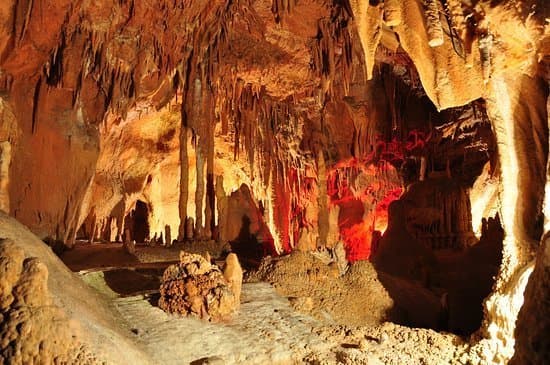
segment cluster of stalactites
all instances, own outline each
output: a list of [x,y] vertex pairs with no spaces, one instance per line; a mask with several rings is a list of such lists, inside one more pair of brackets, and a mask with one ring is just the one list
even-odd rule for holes
[[[292,211],[299,209],[300,203],[300,190],[308,159],[300,148],[304,116],[296,109],[292,100],[276,100],[267,95],[265,89],[246,84],[234,74],[232,79],[227,77],[231,72],[225,73],[225,79],[209,80],[202,71],[202,77],[188,78],[185,82],[187,86],[183,93],[181,155],[182,169],[180,208],[181,219],[180,238],[186,238],[184,223],[187,219],[188,170],[187,161],[187,134],[191,132],[195,141],[197,173],[195,233],[204,229],[196,238],[210,238],[214,232],[215,198],[215,190],[221,190],[214,186],[215,179],[213,174],[214,152],[214,134],[230,135],[234,142],[234,159],[244,158],[248,161],[250,180],[260,184],[256,188],[263,190],[264,206],[268,223],[279,244],[278,250],[290,249],[291,243],[290,221],[293,215]],[[202,200],[206,178],[205,225],[202,229]],[[206,160],[206,177],[203,173],[203,167]],[[215,128],[219,122],[221,128]]]
[[[352,16],[350,8],[336,4],[331,7],[331,14],[330,18],[323,18],[319,20],[318,27],[318,33],[312,51],[313,56],[312,65],[313,69],[321,75],[321,98],[330,97],[340,98],[349,94],[352,75],[352,39],[350,27]],[[340,83],[340,88],[337,87],[336,83]]]
[[[104,102],[104,109],[98,114],[103,115],[110,109],[115,113],[123,116],[140,99],[152,97],[157,108],[167,103],[181,86],[182,77],[174,77],[175,71],[194,67],[198,64],[204,75],[212,75],[216,73],[215,67],[220,63],[221,52],[227,45],[231,25],[236,14],[246,12],[248,1],[222,2],[210,2],[205,5],[197,6],[188,1],[170,6],[165,4],[157,11],[167,14],[162,24],[163,32],[141,32],[144,26],[141,22],[140,14],[136,14],[136,7],[132,1],[113,10],[116,14],[122,13],[125,18],[122,28],[116,27],[102,31],[87,22],[76,22],[73,15],[68,16],[62,27],[57,45],[51,50],[50,55],[43,67],[43,71],[36,84],[34,96],[37,100],[44,91],[44,86],[69,88],[73,90],[72,106],[78,102],[82,89],[86,82],[92,82],[100,88]],[[80,70],[75,76],[67,72],[73,65],[74,59],[81,60]],[[192,25],[186,27],[184,32],[175,30],[181,28],[181,20],[189,17],[193,20]],[[120,48],[125,49],[124,58],[118,56]],[[171,90],[162,86],[167,82],[173,84]],[[8,87],[10,79],[1,78]],[[131,53],[128,49],[147,51]],[[140,9],[147,11],[147,7],[139,6]],[[155,95],[160,92],[170,95]],[[174,31],[166,31],[173,27]],[[39,103],[35,99],[34,106]]]
[[271,9],[276,21],[279,22],[283,21],[285,15],[292,12],[293,8],[296,6],[297,0],[272,0],[272,5]]

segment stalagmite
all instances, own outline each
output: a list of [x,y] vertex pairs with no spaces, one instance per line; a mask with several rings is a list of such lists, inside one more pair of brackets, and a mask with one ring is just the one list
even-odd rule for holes
[[237,255],[235,253],[231,253],[226,257],[224,270],[223,274],[229,286],[235,297],[236,304],[237,308],[240,304],[240,299],[241,291],[243,276],[243,271],[239,262]]
[[10,181],[9,176],[9,170],[11,159],[11,143],[8,141],[2,141],[0,144],[0,210],[4,210],[6,212],[10,212],[9,189],[9,185]]
[[112,217],[109,218],[108,228],[109,234],[108,236],[109,242],[116,242],[116,238],[118,234],[116,218]]
[[132,237],[131,232],[129,228],[128,228],[125,230],[123,243],[126,245],[130,244],[132,241]]
[[194,220],[192,217],[188,217],[186,220],[185,231],[185,237],[187,240],[191,240],[195,238],[195,225]]
[[327,244],[326,242],[327,247],[334,247],[340,239],[340,232],[338,222],[338,218],[340,213],[340,209],[339,205],[331,205],[328,212],[329,214],[328,223]]
[[167,268],[164,272],[160,289],[159,307],[169,313],[176,313],[186,316],[194,316],[207,320],[220,321],[229,319],[238,307],[238,300],[221,271],[218,267],[208,262],[200,255],[186,253],[182,251],[180,255],[180,262]]
[[421,164],[420,166],[419,181],[424,181],[426,177],[427,164],[427,160],[425,156],[422,156],[420,160]]
[[134,241],[126,241],[123,243],[123,247],[126,253],[127,252],[129,254],[134,255],[136,251],[136,246]]
[[173,244],[172,243],[171,229],[170,225],[165,225],[165,244],[168,248],[169,247]]

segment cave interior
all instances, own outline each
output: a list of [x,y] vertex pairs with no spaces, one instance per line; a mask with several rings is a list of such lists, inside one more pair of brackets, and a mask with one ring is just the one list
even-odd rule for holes
[[550,264],[548,182],[550,46],[550,3],[544,0],[370,0],[148,0],[3,0],[0,6],[0,323],[0,363],[225,364],[305,363],[316,364],[548,364],[550,360]]

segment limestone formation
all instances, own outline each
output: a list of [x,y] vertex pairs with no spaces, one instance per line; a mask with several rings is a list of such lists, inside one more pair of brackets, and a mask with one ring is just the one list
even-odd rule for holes
[[53,303],[47,284],[48,269],[38,258],[26,258],[23,249],[19,248],[10,239],[0,239],[0,306],[0,364],[44,364],[63,363],[96,364],[95,360],[83,347],[78,338],[79,330],[75,323],[69,321],[64,311]]
[[135,241],[131,241],[125,240],[123,243],[123,247],[126,253],[127,252],[129,254],[134,255],[136,251],[136,246]]
[[8,192],[9,184],[9,168],[11,160],[11,143],[8,141],[0,141],[0,210],[4,210],[5,212],[9,212],[9,190]]
[[226,258],[224,270],[223,274],[225,279],[227,282],[229,287],[233,293],[237,307],[240,305],[240,300],[241,292],[243,277],[243,271],[239,262],[237,255],[234,253],[230,253]]
[[160,289],[159,307],[169,313],[179,314],[185,316],[193,316],[212,321],[221,321],[230,319],[238,306],[238,297],[235,295],[220,269],[206,261],[202,256],[180,251],[180,263],[169,266],[164,272]]

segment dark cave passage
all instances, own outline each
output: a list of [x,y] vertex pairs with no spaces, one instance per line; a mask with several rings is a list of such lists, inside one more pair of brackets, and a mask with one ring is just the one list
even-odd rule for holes
[[135,206],[127,216],[125,222],[125,226],[129,227],[130,239],[138,243],[142,243],[150,241],[149,216],[149,209],[147,203],[137,199]]

